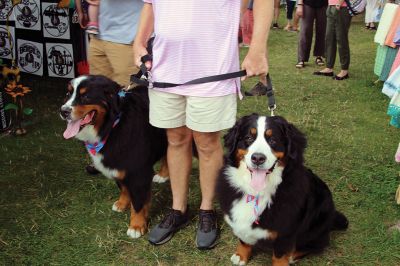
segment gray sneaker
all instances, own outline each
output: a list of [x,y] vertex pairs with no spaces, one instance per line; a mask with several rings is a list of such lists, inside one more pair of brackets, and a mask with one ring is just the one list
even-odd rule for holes
[[217,244],[218,230],[217,223],[217,219],[215,211],[211,210],[199,210],[199,221],[196,238],[196,242],[197,248],[202,250],[211,249]]
[[183,214],[181,211],[172,209],[172,211],[166,215],[160,223],[153,227],[149,233],[148,238],[149,242],[154,245],[160,245],[165,243],[169,241],[173,236],[175,232],[184,227],[188,224],[188,210]]

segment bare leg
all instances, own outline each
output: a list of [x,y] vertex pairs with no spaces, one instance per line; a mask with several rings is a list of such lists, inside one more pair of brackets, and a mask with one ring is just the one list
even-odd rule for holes
[[192,131],[185,126],[180,128],[167,129],[168,147],[167,156],[173,200],[172,208],[176,210],[180,210],[181,212],[185,212],[187,207],[187,201],[189,178],[192,161]]
[[199,156],[200,185],[201,186],[202,198],[200,209],[205,210],[213,210],[213,201],[215,194],[215,189],[217,177],[220,169],[221,169],[223,161],[223,151],[220,139],[220,133],[218,132],[205,133],[193,131],[193,136],[195,141]]
[[96,24],[98,23],[98,16],[99,6],[97,5],[91,5],[93,4],[89,5],[88,12],[89,18],[89,22]]
[[274,0],[274,12],[273,23],[278,23],[278,21],[280,10],[279,11],[280,5],[280,0]]

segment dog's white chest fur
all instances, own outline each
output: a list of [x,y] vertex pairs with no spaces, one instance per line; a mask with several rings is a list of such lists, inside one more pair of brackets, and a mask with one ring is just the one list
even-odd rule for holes
[[[253,223],[259,218],[255,213],[255,200],[248,201],[246,196],[250,195],[255,196],[255,191],[249,186],[251,175],[245,163],[241,162],[238,168],[231,167],[227,169],[227,174],[228,180],[231,186],[244,193],[244,196],[234,201],[230,210],[230,215],[225,215],[225,220],[231,227],[235,235],[247,244],[254,245],[258,240],[270,238],[272,233],[267,230],[258,227],[252,228]],[[259,193],[258,208],[257,213],[259,215],[263,213],[267,207],[272,205],[272,198],[275,193],[278,186],[282,181],[282,175],[283,167],[277,166],[272,173],[267,176],[267,185],[265,189]]]
[[[268,230],[259,228],[252,228],[253,224],[257,218],[254,212],[254,201],[246,202],[246,196],[245,196],[240,199],[233,202],[232,208],[230,211],[232,219],[227,215],[224,216],[226,222],[230,225],[232,229],[234,234],[246,243],[251,245],[255,244],[259,240],[268,238],[269,234]],[[266,204],[266,199],[259,199],[259,212],[261,213],[265,210]]]
[[92,159],[94,165],[96,169],[102,173],[102,174],[108,178],[113,179],[118,176],[118,170],[109,168],[104,166],[103,162],[102,164],[103,159],[103,155],[99,153],[97,153],[94,155],[90,153],[89,153]]

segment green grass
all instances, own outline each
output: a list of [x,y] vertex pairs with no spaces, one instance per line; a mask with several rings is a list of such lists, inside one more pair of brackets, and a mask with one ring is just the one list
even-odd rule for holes
[[[193,216],[190,226],[176,235],[169,243],[159,247],[150,246],[145,237],[135,240],[130,239],[125,235],[129,220],[128,213],[116,213],[111,211],[111,206],[118,196],[118,190],[113,182],[99,176],[92,177],[85,174],[83,168],[89,159],[79,141],[66,141],[61,137],[66,124],[58,118],[58,109],[62,101],[65,89],[65,84],[54,82],[47,88],[42,88],[42,82],[36,82],[32,93],[27,96],[27,106],[34,108],[34,116],[27,118],[31,122],[27,127],[29,133],[24,137],[0,137],[0,265],[157,265],[229,265],[231,256],[238,241],[220,216],[222,234],[217,247],[210,251],[199,251],[195,247],[196,214],[200,199],[197,166],[193,170],[190,186],[189,202]],[[337,82],[330,79],[311,75],[317,68],[312,61],[305,69],[296,69],[297,34],[272,30],[269,43],[270,59],[270,71],[276,91],[277,109],[276,114],[284,116],[308,135],[308,148],[306,152],[306,163],[327,182],[332,191],[338,209],[344,212],[350,220],[350,228],[345,232],[336,232],[332,234],[331,246],[322,254],[304,259],[297,265],[400,265],[400,232],[391,233],[387,229],[400,219],[400,207],[395,204],[394,195],[399,182],[399,166],[394,163],[394,155],[399,139],[399,129],[389,126],[389,118],[386,114],[389,99],[381,93],[382,84],[375,85],[373,70],[376,46],[373,42],[373,32],[363,30],[362,16],[353,23],[350,31],[351,47],[350,80]],[[169,184],[156,184],[153,188],[153,199],[150,224],[158,222],[165,206],[169,206],[171,201]],[[265,97],[255,98],[248,97],[239,103],[239,116],[255,112],[268,114]],[[271,263],[271,250],[265,252],[255,252],[249,265],[265,265]],[[249,89],[257,80],[246,81],[243,89]]]

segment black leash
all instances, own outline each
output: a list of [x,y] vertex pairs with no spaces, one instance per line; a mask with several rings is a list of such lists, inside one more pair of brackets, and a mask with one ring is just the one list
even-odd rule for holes
[[[180,84],[171,83],[163,82],[153,82],[152,79],[151,72],[145,67],[145,62],[152,61],[151,55],[147,54],[141,58],[142,63],[140,67],[140,71],[136,74],[131,75],[130,81],[132,83],[145,86],[151,89],[155,87],[158,88],[168,88],[185,85],[193,85],[206,83],[225,80],[235,78],[242,77],[247,75],[246,70],[211,76],[204,77],[196,79]],[[266,93],[268,100],[268,108],[271,112],[272,117],[276,108],[276,104],[271,79],[268,72],[266,76],[267,85],[266,88]],[[128,89],[131,87],[129,85]]]

